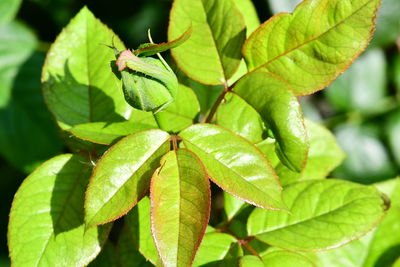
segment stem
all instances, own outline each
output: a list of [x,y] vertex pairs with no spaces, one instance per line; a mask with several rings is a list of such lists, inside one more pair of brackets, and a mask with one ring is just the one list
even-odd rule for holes
[[226,94],[226,93],[230,91],[230,89],[226,82],[224,84],[224,89],[218,97],[216,101],[212,107],[204,122],[206,123],[210,123],[214,116],[219,106],[222,102]]
[[251,237],[247,238],[243,240],[238,240],[240,244],[241,245],[247,249],[250,253],[262,260],[261,256],[258,254],[256,250],[251,247],[249,243],[253,238],[254,237]]

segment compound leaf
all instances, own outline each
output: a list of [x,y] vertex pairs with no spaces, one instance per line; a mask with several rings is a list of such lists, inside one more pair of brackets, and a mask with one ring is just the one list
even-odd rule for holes
[[86,193],[85,210],[85,221],[88,228],[95,225],[103,224],[116,219],[127,213],[148,191],[151,177],[154,171],[159,165],[159,160],[169,149],[169,136],[166,132],[156,129],[135,133],[124,138],[109,149],[99,161],[94,169],[88,189]]

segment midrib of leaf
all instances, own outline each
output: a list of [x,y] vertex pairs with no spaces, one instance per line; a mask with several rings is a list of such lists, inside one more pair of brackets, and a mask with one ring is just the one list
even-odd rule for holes
[[[200,0],[202,8],[203,8],[204,13],[206,17],[207,22],[207,26],[210,31],[213,43],[216,49],[219,62],[218,62],[222,70],[222,72],[224,80],[224,85],[226,82],[226,76],[224,67],[222,63],[222,58],[218,47],[216,41],[216,37],[215,37],[213,32],[210,26],[210,24],[208,16],[204,5],[203,0]],[[221,0],[216,0],[216,1],[220,1]],[[214,6],[215,4],[215,2],[214,1]]]
[[[151,153],[150,152],[148,157],[141,161],[141,165],[135,170],[134,170],[132,175],[114,192],[105,202],[107,202],[115,196],[125,185],[132,177],[134,173],[138,170],[143,167],[143,166],[151,156],[155,154],[165,143],[169,141],[169,139],[168,139],[165,141],[158,147],[153,151]],[[92,219],[96,217],[99,212],[103,209],[106,204],[104,204],[92,217]]]
[[[374,0],[369,0],[371,1],[368,1],[359,8],[344,19],[327,30],[319,35],[311,39],[304,42],[289,50],[284,53],[273,58],[269,60],[265,63],[259,66],[250,72],[254,72],[262,68],[266,68],[269,63],[287,55],[303,46],[304,46],[310,43],[319,39],[330,32],[331,31],[335,29],[339,26],[344,23],[350,18],[356,14],[362,9],[364,8]],[[288,15],[292,16],[294,15],[290,14]],[[275,72],[274,74],[278,76]]]
[[[79,183],[83,173],[86,172],[87,169],[86,168],[82,168],[76,179],[70,192],[69,192],[60,212],[55,224],[53,225],[53,229],[55,229],[58,224],[59,224],[64,213],[67,205],[66,205],[69,201],[71,197],[75,191],[78,187]],[[44,247],[36,264],[36,266],[39,266],[42,260],[49,243],[51,238],[54,236],[54,230],[48,237],[48,238]]]
[[358,199],[352,200],[346,203],[346,204],[332,210],[325,212],[314,217],[309,218],[302,220],[296,221],[290,224],[282,225],[277,226],[277,227],[269,229],[266,231],[255,234],[256,235],[264,234],[285,228],[293,226],[297,224],[298,224],[313,220],[326,215],[330,213],[336,212],[350,205],[354,202],[361,200],[371,199],[375,199],[371,197],[364,197]]
[[[211,154],[205,151],[186,139],[183,139],[187,142],[191,144],[207,155],[214,161],[215,161],[227,169],[231,171],[252,187],[263,194],[267,194],[266,192],[262,191],[256,186],[248,181],[242,176],[234,170],[230,168],[210,155]],[[267,207],[260,206],[259,204],[255,203],[252,201],[247,200],[242,197],[238,196],[236,193],[230,192],[229,192],[238,198],[246,202],[251,203],[256,206],[264,208],[267,208]],[[211,179],[217,184],[214,179],[215,178],[210,177],[210,179]],[[278,208],[274,208],[268,207],[270,209],[276,210]],[[274,200],[273,198],[274,202],[276,202],[275,198]]]

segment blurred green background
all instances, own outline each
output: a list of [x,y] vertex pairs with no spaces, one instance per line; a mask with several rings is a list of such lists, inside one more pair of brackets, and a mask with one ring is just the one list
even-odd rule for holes
[[[147,41],[147,29],[151,28],[153,36],[156,42],[166,41],[169,10],[173,0],[116,0],[112,1],[46,0],[0,0],[0,204],[0,266],[9,266],[6,234],[8,217],[13,196],[23,179],[42,162],[57,154],[68,151],[62,141],[56,125],[44,104],[40,86],[40,74],[46,52],[57,35],[75,14],[85,5],[100,19],[117,33],[128,47],[135,48],[140,44]],[[342,75],[328,88],[321,92],[301,99],[304,112],[307,117],[324,124],[334,132],[347,157],[343,164],[336,169],[331,176],[368,184],[392,178],[400,174],[400,0],[384,0],[377,19],[377,30],[371,43],[366,52]],[[274,13],[292,10],[299,0],[253,0],[261,22],[265,21]]]

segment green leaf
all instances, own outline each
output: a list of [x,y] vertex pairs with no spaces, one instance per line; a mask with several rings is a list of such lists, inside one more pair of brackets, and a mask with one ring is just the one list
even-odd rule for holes
[[110,148],[98,162],[93,172],[89,186],[86,193],[85,210],[85,222],[88,228],[96,225],[103,224],[116,219],[127,213],[148,191],[151,176],[154,171],[159,165],[159,160],[169,149],[169,136],[166,132],[154,129],[135,133],[124,138]]
[[115,246],[109,240],[104,246],[101,251],[99,255],[96,258],[96,259],[89,264],[88,267],[116,267],[118,266]]
[[46,102],[61,128],[65,129],[78,124],[103,121],[122,121],[129,117],[131,108],[125,100],[123,95],[121,83],[111,70],[111,62],[116,59],[113,50],[101,44],[110,44],[113,40],[118,50],[123,50],[124,46],[115,34],[94,17],[85,6],[71,21],[58,37],[48,52],[42,75],[43,91]]
[[207,84],[224,84],[236,71],[239,66],[241,58],[241,48],[246,36],[246,32],[244,20],[240,12],[232,0],[219,1],[217,0],[175,0],[171,11],[168,35],[169,40],[173,40],[182,34],[191,24],[193,28],[193,33],[190,39],[180,46],[171,50],[172,55],[180,68],[186,75],[195,80]]
[[270,8],[274,14],[282,12],[292,12],[297,5],[303,1],[301,0],[268,0]]
[[249,217],[247,227],[249,235],[255,235],[258,239],[271,245],[290,250],[296,250],[311,251],[336,248],[362,236],[378,224],[385,214],[389,204],[381,194],[373,186],[365,186],[339,180],[324,180],[304,181],[290,185],[283,190],[283,199],[286,205],[290,207],[290,213],[280,213],[256,208]]
[[299,180],[321,179],[324,178],[336,167],[344,160],[345,156],[344,154],[338,145],[335,138],[331,132],[321,125],[306,119],[305,122],[307,132],[310,142],[310,148],[306,165],[304,169],[299,173],[293,172],[281,163],[275,168],[279,177],[280,177],[283,186],[290,184]]
[[192,266],[202,266],[214,262],[223,260],[227,255],[229,251],[232,246],[237,243],[237,240],[232,236],[228,234],[215,232],[211,232],[205,234],[202,242],[197,253],[194,261]]
[[145,112],[138,110],[133,110],[131,119],[129,121],[117,122],[96,122],[81,124],[79,124],[67,130],[69,132],[80,139],[88,141],[99,144],[109,145],[121,138],[128,135],[139,131],[151,129],[158,128],[157,122],[155,120],[153,115],[149,112]]
[[13,165],[26,173],[30,173],[45,160],[62,152],[63,146],[56,125],[47,110],[44,103],[40,86],[40,68],[44,61],[44,55],[37,52],[21,66],[13,84],[12,93],[11,98],[6,107],[0,110],[0,154]]
[[309,144],[308,143],[304,121],[300,106],[296,98],[284,83],[270,74],[263,72],[254,72],[245,76],[239,80],[232,91],[237,94],[250,105],[260,114],[267,126],[273,133],[274,137],[277,141],[276,151],[282,163],[297,172],[301,171],[306,163]]
[[341,76],[331,84],[325,93],[329,101],[337,111],[351,111],[356,110],[366,114],[376,113],[386,105],[384,100],[387,93],[386,86],[386,65],[385,56],[382,50],[378,49],[370,50],[364,54]]
[[275,153],[276,141],[275,139],[271,138],[267,138],[261,142],[256,144],[257,148],[267,157],[273,167],[275,168],[280,162],[278,155]]
[[262,141],[265,128],[264,124],[260,115],[246,102],[241,98],[235,94],[229,92],[225,96],[224,102],[218,107],[216,114],[216,123],[232,131],[248,140],[253,143],[257,143]]
[[380,139],[380,135],[382,130],[380,126],[372,124],[366,124],[362,125],[347,123],[348,124],[343,124],[334,130],[337,140],[339,144],[347,156],[343,162],[332,174],[336,177],[346,179],[357,182],[364,183],[372,183],[384,180],[386,178],[390,178],[396,175],[396,169],[394,165],[390,160],[390,156],[384,144]]
[[158,44],[154,44],[150,43],[145,45],[146,46],[140,47],[133,52],[137,56],[151,56],[168,50],[179,46],[189,39],[192,33],[192,27],[189,27],[183,34],[176,39],[169,42],[162,43]]
[[[32,31],[22,24],[17,22],[12,22],[8,24],[0,26],[0,103],[0,108],[4,108],[7,104],[10,98],[14,80],[18,73],[19,69],[22,65],[29,57],[33,52],[37,45],[37,41]],[[2,1],[0,5],[0,14],[2,14],[3,4],[7,4],[8,7],[10,1]],[[1,24],[1,17],[0,22]]]
[[261,259],[255,256],[251,255],[247,255],[241,258],[239,266],[244,267],[255,267],[259,266],[261,267],[265,266],[272,267],[291,266],[302,267],[316,267],[316,265],[306,257],[300,254],[294,252],[281,250],[279,251],[275,251],[269,252],[263,255]]
[[243,16],[246,27],[246,37],[250,36],[260,25],[260,21],[258,17],[256,9],[254,5],[251,0],[234,0],[234,2],[240,12]]
[[107,237],[111,225],[103,226],[85,230],[83,209],[84,195],[91,171],[91,167],[84,157],[65,154],[53,158],[41,165],[38,169],[25,179],[15,196],[10,214],[10,221],[8,231],[10,254],[13,266],[83,266],[88,264],[100,251],[102,245]]
[[150,199],[146,196],[124,217],[127,227],[127,231],[126,233],[133,242],[133,247],[137,249],[146,259],[155,265],[159,260],[157,249],[155,245],[151,230],[151,222],[150,215],[151,211],[150,206]]
[[366,236],[341,248],[319,254],[322,263],[327,266],[334,264],[339,267],[362,267],[385,266],[391,266],[400,254],[400,233],[398,230],[400,226],[400,178],[396,178],[376,185],[376,187],[387,195],[391,201],[391,206],[386,216],[378,227],[372,232]]
[[243,54],[250,71],[257,69],[272,73],[289,84],[296,95],[306,95],[324,88],[346,69],[365,48],[369,42],[374,28],[374,19],[381,0],[306,0],[294,10],[293,14],[283,13],[275,16],[260,26],[247,40],[243,48]]
[[196,96],[194,92],[190,88],[183,85],[179,83],[178,92],[175,101],[165,109],[159,112],[154,115],[160,129],[170,132],[178,132],[187,127],[193,124],[193,120],[198,114],[200,110],[200,106]]
[[182,131],[179,136],[183,138],[183,142],[184,146],[195,153],[201,160],[206,168],[210,179],[223,189],[228,192],[249,203],[258,206],[269,209],[285,210],[285,206],[282,202],[281,197],[281,186],[273,168],[261,152],[253,145],[248,141],[230,131],[219,126],[208,124],[196,124]]
[[376,31],[372,40],[371,46],[389,46],[395,43],[400,35],[400,22],[398,18],[398,12],[400,9],[400,2],[395,0],[382,0],[382,5],[378,13],[377,18],[377,22]]
[[182,149],[178,149],[170,152],[163,157],[161,161],[161,166],[155,173],[152,178],[150,191],[151,203],[151,223],[153,236],[160,256],[164,266],[190,266],[193,261],[206,229],[210,215],[211,199],[210,187],[207,174],[201,162],[192,152]]
[[[137,241],[131,233],[131,232],[126,224],[122,230],[119,236],[117,244],[117,248],[118,266],[121,267],[149,267],[154,266],[144,258],[139,252],[137,246]],[[148,237],[152,240],[151,233]],[[148,227],[150,233],[150,221]],[[157,254],[156,250],[154,247],[155,254]],[[140,202],[137,204],[140,205]],[[150,210],[147,211],[150,212]],[[150,220],[150,216],[149,219]]]
[[242,210],[246,203],[234,196],[225,192],[224,191],[223,197],[224,195],[224,210],[227,217],[228,222],[229,221]]
[[20,0],[2,0],[0,3],[0,25],[4,24],[12,20],[15,16],[19,8],[22,1]]

